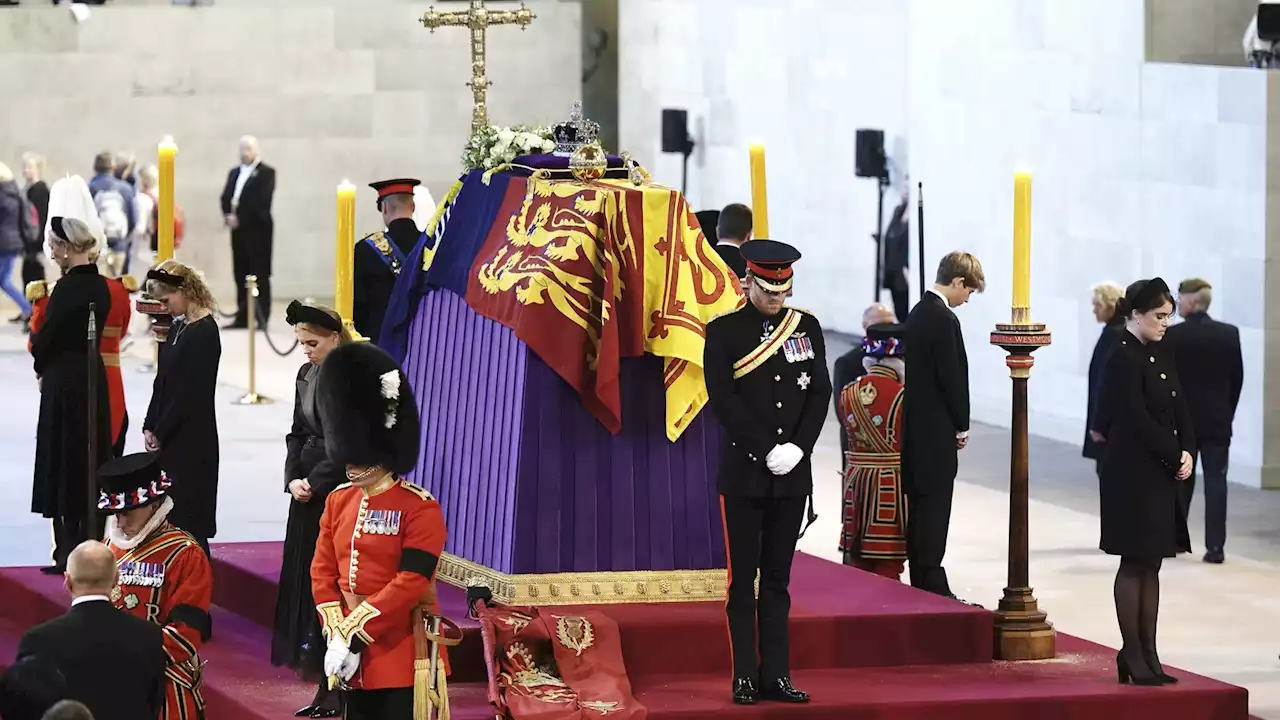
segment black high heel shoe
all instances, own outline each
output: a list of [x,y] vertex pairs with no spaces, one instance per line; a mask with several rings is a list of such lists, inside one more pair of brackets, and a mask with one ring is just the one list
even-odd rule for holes
[[1116,657],[1118,680],[1119,684],[1126,684],[1131,683],[1136,686],[1160,686],[1166,684],[1158,677],[1154,676],[1145,678],[1134,675],[1131,671],[1127,662],[1119,651]]

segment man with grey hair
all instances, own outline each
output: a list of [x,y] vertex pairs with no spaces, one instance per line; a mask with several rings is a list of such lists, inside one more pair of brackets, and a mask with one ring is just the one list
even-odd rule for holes
[[230,230],[233,261],[233,271],[237,295],[237,310],[234,322],[228,328],[246,328],[251,299],[247,297],[245,282],[248,275],[255,275],[260,293],[257,305],[261,322],[265,324],[269,319],[271,307],[271,287],[273,228],[271,209],[275,186],[275,170],[261,161],[258,142],[255,137],[247,135],[239,140],[240,164],[232,168],[228,174],[221,198],[221,209],[226,227]]
[[101,263],[110,274],[117,275],[124,271],[129,246],[128,242],[133,229],[137,223],[134,191],[131,185],[115,176],[117,163],[115,154],[101,151],[94,159],[94,176],[88,184],[99,220],[102,224],[107,246],[101,254]]
[[[1212,298],[1212,285],[1203,279],[1191,278],[1179,284],[1178,311],[1185,321],[1168,329],[1163,342],[1171,347],[1195,432],[1198,454],[1204,477],[1206,562],[1216,564],[1223,563],[1226,530],[1227,476],[1230,443],[1234,417],[1242,391],[1243,363],[1238,327],[1209,318],[1208,311]],[[1188,511],[1196,488],[1193,474],[1179,486],[1184,507]]]
[[69,555],[64,585],[72,599],[72,606],[65,615],[28,629],[21,638],[16,658],[38,657],[53,663],[65,678],[69,691],[68,698],[84,704],[98,720],[132,720],[158,717],[164,702],[166,660],[163,644],[163,632],[159,626],[116,609],[109,599],[117,580],[117,564],[112,550],[100,541],[81,542]]

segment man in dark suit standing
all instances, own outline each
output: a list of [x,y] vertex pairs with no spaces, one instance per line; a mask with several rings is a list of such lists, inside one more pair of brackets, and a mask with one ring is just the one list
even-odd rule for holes
[[934,284],[911,311],[906,322],[906,376],[908,380],[904,400],[902,458],[903,485],[908,497],[909,518],[907,532],[911,585],[944,596],[953,597],[942,563],[945,554],[959,451],[967,444],[970,416],[967,356],[959,321],[951,309],[967,303],[972,293],[985,290],[983,267],[974,255],[962,252],[951,252],[940,261]]
[[890,291],[897,319],[904,322],[909,309],[909,284],[906,273],[909,262],[909,220],[910,184],[904,177],[901,200],[893,212],[884,236],[882,279],[881,286]]
[[377,206],[382,215],[385,231],[372,232],[356,243],[354,258],[353,301],[353,323],[358,333],[376,344],[379,340],[387,304],[397,279],[422,234],[413,219],[416,208],[414,189],[421,184],[419,180],[406,178],[376,182],[369,185],[378,193]]
[[[733,702],[748,705],[763,700],[793,703],[809,702],[809,696],[792,685],[789,675],[789,584],[792,561],[813,489],[811,454],[824,424],[831,390],[821,325],[813,315],[784,305],[793,285],[792,265],[801,255],[793,246],[769,240],[756,240],[742,247],[747,266],[747,303],[740,309],[707,324],[704,363],[710,408],[725,431],[717,481],[728,548],[729,582],[726,607],[734,672]],[[760,579],[758,598],[754,587],[758,570]]]
[[20,641],[16,660],[31,657],[41,658],[55,665],[66,680],[67,696],[86,705],[97,720],[134,720],[158,717],[164,702],[166,661],[161,627],[117,610],[108,598],[116,582],[116,561],[110,549],[98,541],[87,541],[75,548],[69,556],[65,585],[72,598],[72,607],[66,614],[27,630]]
[[246,296],[245,277],[255,274],[260,294],[258,300],[261,322],[265,323],[269,318],[271,307],[271,289],[273,226],[271,209],[275,186],[275,170],[261,161],[257,139],[246,135],[240,141],[240,164],[229,171],[221,198],[221,207],[225,225],[230,229],[233,260],[233,270],[237,291],[237,310],[234,322],[228,328],[246,328],[250,299]]
[[[1242,391],[1243,365],[1239,331],[1236,326],[1212,319],[1208,314],[1213,288],[1205,280],[1194,278],[1183,281],[1179,287],[1178,311],[1185,321],[1169,328],[1164,340],[1172,349],[1176,368],[1185,393],[1194,428],[1198,454],[1204,478],[1206,563],[1223,563],[1226,530],[1228,457],[1234,417]],[[1179,485],[1183,506],[1189,509],[1195,487],[1195,474]]]
[[747,265],[741,250],[742,245],[751,240],[753,229],[753,216],[750,208],[743,204],[735,203],[727,206],[721,210],[716,228],[717,242],[715,250],[739,279],[745,278],[747,273]]

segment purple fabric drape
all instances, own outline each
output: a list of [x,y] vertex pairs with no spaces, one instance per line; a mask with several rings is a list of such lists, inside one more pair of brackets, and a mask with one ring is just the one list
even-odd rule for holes
[[724,568],[726,562],[715,476],[718,464],[720,431],[708,411],[700,414],[675,444],[665,438],[661,359],[654,357],[624,359],[621,368],[623,424],[621,433],[613,437],[582,406],[576,393],[506,328],[473,312],[458,295],[441,289],[423,297],[413,323],[404,368],[418,398],[423,419],[422,453],[412,478],[440,498],[450,530],[448,551],[504,573]]

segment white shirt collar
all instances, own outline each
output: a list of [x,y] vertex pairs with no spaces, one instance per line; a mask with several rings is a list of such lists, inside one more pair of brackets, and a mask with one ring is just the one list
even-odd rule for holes
[[950,304],[946,297],[939,291],[934,287],[929,287],[926,291],[935,295],[941,299],[946,307],[950,308]]
[[84,603],[97,601],[110,602],[108,596],[104,595],[85,595],[73,599],[71,604],[74,606]]

